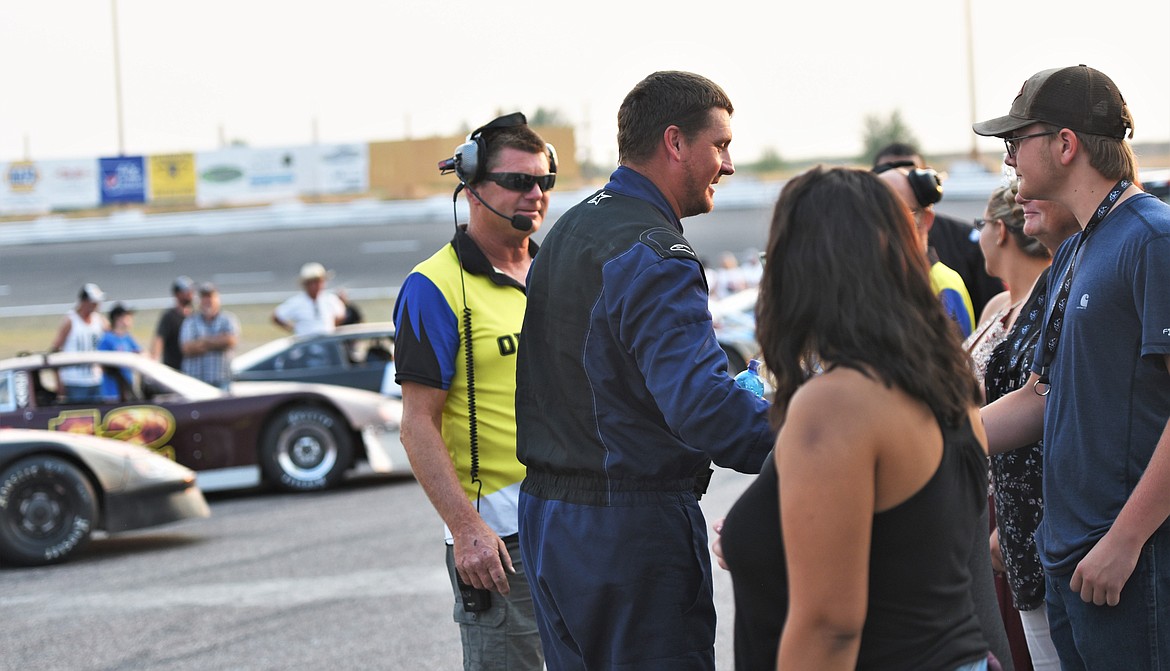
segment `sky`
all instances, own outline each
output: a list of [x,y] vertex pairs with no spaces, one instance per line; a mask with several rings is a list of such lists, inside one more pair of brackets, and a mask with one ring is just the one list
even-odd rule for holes
[[[1146,0],[1110,4],[1085,0],[970,0],[974,86],[969,88],[965,0],[791,2],[554,0],[540,4],[507,0],[328,0],[0,0],[0,161],[108,156],[119,154],[115,72],[120,72],[125,155],[212,150],[225,138],[264,148],[322,142],[363,142],[457,134],[486,122],[501,112],[554,109],[577,127],[578,156],[606,165],[616,161],[616,112],[627,90],[655,70],[689,70],[711,78],[725,89],[734,103],[732,159],[751,162],[768,149],[787,159],[857,155],[861,151],[865,117],[899,112],[927,154],[968,151],[973,145],[970,123],[1005,114],[1025,79],[1043,69],[1085,63],[1106,73],[1117,83],[1135,118],[1135,141],[1170,141],[1170,1]],[[114,68],[113,12],[116,3],[120,68]],[[997,151],[999,140],[980,138],[975,148]]]

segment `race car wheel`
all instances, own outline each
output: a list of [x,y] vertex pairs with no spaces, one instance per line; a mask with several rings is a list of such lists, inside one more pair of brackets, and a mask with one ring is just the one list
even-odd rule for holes
[[352,462],[353,448],[351,436],[346,422],[333,410],[313,405],[301,405],[286,409],[274,416],[266,428],[262,442],[261,463],[265,478],[279,488],[289,491],[305,491],[325,489],[337,483]]
[[40,455],[23,458],[13,463],[0,472],[0,562],[28,566],[53,564],[64,560],[84,546],[88,542],[98,514],[97,498],[89,479],[73,464],[57,457]]

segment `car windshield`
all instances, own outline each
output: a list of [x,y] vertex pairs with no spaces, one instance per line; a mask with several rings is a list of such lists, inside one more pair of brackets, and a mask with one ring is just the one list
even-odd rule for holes
[[237,372],[252,369],[283,351],[296,341],[296,337],[286,336],[263,344],[253,349],[235,356],[231,364],[232,370]]
[[[341,364],[336,358],[341,351],[351,364],[393,360],[394,329],[391,322],[374,322],[338,328],[334,333],[311,336],[285,336],[260,345],[253,349],[235,356],[231,365],[234,374],[249,371],[291,370]],[[323,360],[321,355],[327,351],[321,347],[329,348]]]
[[144,378],[148,378],[160,386],[168,388],[176,393],[189,400],[207,400],[217,398],[225,393],[216,387],[181,373],[163,364],[145,359],[140,362],[139,368]]

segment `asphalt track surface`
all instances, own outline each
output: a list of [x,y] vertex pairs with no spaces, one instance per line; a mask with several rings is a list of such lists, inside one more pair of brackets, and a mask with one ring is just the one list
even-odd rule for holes
[[[151,671],[377,669],[412,671],[461,669],[458,629],[452,620],[453,597],[445,574],[441,523],[415,480],[367,476],[353,480],[337,490],[316,494],[245,493],[211,498],[212,517],[96,540],[71,562],[52,567],[17,569],[0,567],[0,668],[27,671],[147,670]],[[718,616],[717,669],[732,670],[733,597],[728,573],[715,568],[715,591]],[[701,503],[709,523],[723,515],[752,477],[720,469]]]

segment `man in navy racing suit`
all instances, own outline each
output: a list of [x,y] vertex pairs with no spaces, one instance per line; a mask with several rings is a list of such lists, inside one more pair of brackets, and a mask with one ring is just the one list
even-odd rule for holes
[[548,669],[714,669],[715,616],[705,522],[697,502],[710,478],[710,461],[745,473],[757,473],[773,443],[764,401],[735,386],[713,331],[703,270],[682,232],[681,218],[711,211],[715,182],[734,171],[728,150],[732,104],[720,87],[701,76],[682,72],[657,72],[636,85],[619,109],[619,167],[604,188],[562,215],[548,235],[530,270],[527,307],[517,365],[517,454],[528,470],[520,494],[520,535]]

